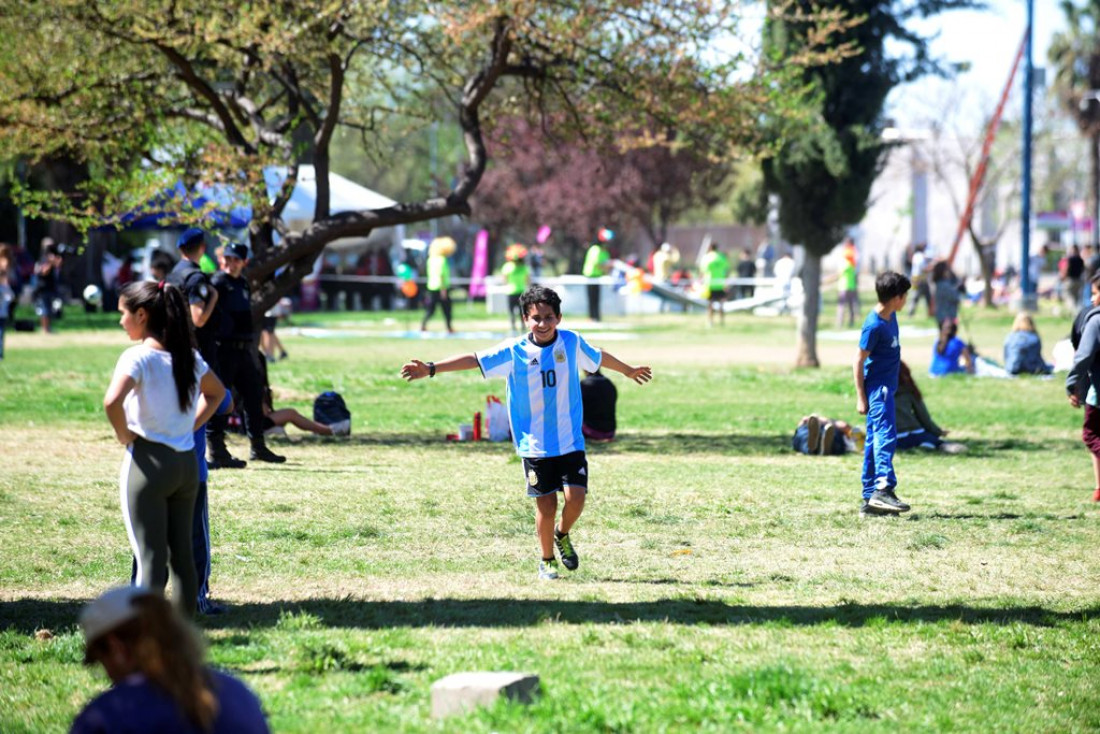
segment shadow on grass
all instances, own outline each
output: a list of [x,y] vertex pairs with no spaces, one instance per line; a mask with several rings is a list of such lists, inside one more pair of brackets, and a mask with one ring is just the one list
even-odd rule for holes
[[1080,448],[1081,443],[1080,439],[1055,439],[1033,440],[1020,438],[976,439],[960,439],[967,447],[967,452],[951,457],[951,460],[973,458],[986,458],[1005,452],[1013,451],[1032,452],[1046,451],[1051,452],[1072,452]]
[[588,444],[587,451],[593,454],[641,453],[663,455],[711,453],[743,455],[764,455],[787,454],[793,457],[790,434],[762,433],[758,435],[730,433],[716,434],[678,432],[665,434],[637,433],[628,432],[618,436],[614,442],[606,444]]
[[[622,433],[611,443],[588,443],[586,448],[589,454],[624,454],[639,453],[663,455],[692,454],[763,455],[795,455],[791,448],[792,431],[777,434],[765,432],[759,434],[670,432],[666,433]],[[496,444],[486,441],[475,444],[448,442],[442,433],[427,431],[416,433],[400,433],[384,432],[354,435],[337,439],[322,439],[327,445],[357,447],[412,447],[446,450],[461,445],[463,451],[483,451],[491,454],[499,450],[511,451],[510,443]],[[1036,441],[1013,438],[998,439],[966,439],[967,452],[951,457],[952,461],[991,457],[1005,452],[1074,451],[1080,446],[1080,440],[1065,439]],[[307,437],[296,440],[274,440],[271,444],[292,451],[297,441],[314,439]]]
[[[972,624],[1054,626],[1062,623],[1086,621],[1100,617],[1100,605],[1071,612],[1056,611],[1039,606],[982,607],[960,604],[908,606],[899,604],[844,604],[828,607],[806,606],[758,606],[733,604],[700,598],[680,598],[641,602],[613,602],[496,598],[471,599],[428,599],[416,601],[377,601],[322,599],[232,605],[227,615],[202,620],[206,628],[275,627],[286,614],[307,614],[317,617],[324,627],[370,629],[445,627],[460,628],[495,628],[537,626],[548,622],[574,624],[625,624],[637,622],[667,622],[671,624],[725,626],[756,625],[804,626],[833,625],[856,628],[868,625],[949,622]],[[24,599],[0,603],[0,629],[12,629],[29,635],[42,628],[62,630],[73,626],[83,602],[68,600],[42,600]]]
[[968,520],[1021,520],[1025,519],[1055,521],[1070,521],[1087,519],[1084,515],[1060,515],[1032,513],[1019,514],[1015,513],[992,513],[988,514],[972,513],[945,513],[936,512],[928,514],[916,513],[906,519],[916,520],[923,519]]
[[[612,443],[588,443],[586,447],[589,454],[620,454],[641,453],[663,455],[711,453],[741,455],[756,455],[795,454],[791,449],[791,439],[789,434],[764,433],[757,435],[728,433],[722,434],[694,433],[627,433],[620,434]],[[355,435],[338,439],[324,439],[325,444],[335,448],[342,446],[353,447],[374,447],[413,448],[472,451],[491,453],[512,453],[511,443],[494,443],[486,441],[475,443],[457,443],[446,440],[443,434],[426,431],[422,433],[396,433],[384,432]],[[292,453],[296,442],[276,439],[271,444]]]

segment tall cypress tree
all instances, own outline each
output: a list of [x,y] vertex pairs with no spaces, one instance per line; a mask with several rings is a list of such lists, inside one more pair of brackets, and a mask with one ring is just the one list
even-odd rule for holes
[[[769,192],[780,195],[779,224],[785,240],[805,246],[806,256],[802,274],[806,302],[799,316],[798,366],[817,366],[816,337],[822,259],[842,238],[847,228],[860,222],[866,213],[871,186],[883,167],[889,146],[882,141],[884,103],[892,88],[928,73],[945,73],[944,67],[929,55],[928,39],[904,27],[913,18],[925,18],[947,10],[977,7],[973,0],[918,0],[909,4],[884,0],[795,0],[793,6],[808,17],[818,11],[841,10],[856,22],[832,39],[835,46],[847,49],[845,57],[836,63],[808,68],[803,79],[819,90],[821,124],[786,142],[775,155],[763,162],[764,184]],[[783,59],[808,43],[812,25],[788,10],[765,25],[765,48],[774,59]]]

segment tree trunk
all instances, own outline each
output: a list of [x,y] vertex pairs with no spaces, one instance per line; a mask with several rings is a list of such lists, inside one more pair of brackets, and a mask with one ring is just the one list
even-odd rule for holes
[[821,257],[806,249],[801,275],[804,294],[804,304],[798,315],[798,353],[796,367],[820,367],[816,351],[816,334],[818,322],[821,272]]
[[1095,133],[1090,136],[1089,147],[1090,168],[1089,207],[1089,214],[1092,219],[1091,234],[1091,244],[1100,243],[1100,213],[1097,208],[1100,204],[1100,134]]
[[982,305],[987,308],[995,308],[993,297],[993,289],[992,282],[995,270],[995,259],[996,247],[995,243],[984,245],[978,241],[974,243],[976,249],[979,254],[981,273],[983,280]]

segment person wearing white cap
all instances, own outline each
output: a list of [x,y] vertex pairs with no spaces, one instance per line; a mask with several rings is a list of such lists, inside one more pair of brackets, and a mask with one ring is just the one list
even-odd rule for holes
[[203,665],[203,650],[197,633],[160,594],[142,586],[113,588],[86,606],[78,618],[85,637],[85,665],[101,664],[113,686],[89,702],[72,724],[71,734],[156,732],[160,734],[202,732],[206,734],[266,734],[269,729],[258,698],[238,679]]

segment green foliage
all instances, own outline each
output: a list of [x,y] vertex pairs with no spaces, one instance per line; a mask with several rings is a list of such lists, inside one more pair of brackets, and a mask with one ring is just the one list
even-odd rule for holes
[[[341,237],[369,235],[376,228],[465,214],[489,161],[481,127],[507,115],[558,121],[566,133],[627,145],[648,146],[652,130],[675,130],[675,144],[721,140],[732,150],[762,151],[793,121],[805,116],[797,73],[828,40],[827,28],[794,59],[766,65],[737,49],[738,15],[731,4],[690,0],[645,0],[624,6],[615,0],[533,3],[526,0],[478,0],[462,3],[415,0],[400,3],[312,0],[284,3],[211,4],[194,0],[59,0],[47,3],[0,0],[0,33],[7,41],[0,55],[0,135],[8,155],[32,159],[69,158],[88,168],[76,190],[20,192],[28,212],[69,220],[83,228],[118,222],[129,211],[163,214],[162,223],[193,223],[211,212],[152,201],[160,190],[181,180],[189,192],[196,183],[229,185],[252,208],[250,276],[258,314],[299,282],[326,244]],[[368,154],[382,160],[402,134],[415,135],[434,124],[444,128],[442,139],[461,142],[462,156],[447,168],[459,172],[425,188],[422,176],[401,186],[413,199],[380,210],[332,215],[325,181],[345,143],[333,146],[338,128],[355,135]],[[314,164],[319,185],[315,220],[303,231],[292,231],[282,214],[300,163]],[[262,171],[268,164],[288,165],[289,179],[272,201]]]
[[[928,39],[905,27],[906,20],[929,17],[942,11],[976,6],[974,0],[924,0],[907,6],[883,0],[841,0],[823,3],[794,3],[805,12],[824,9],[842,10],[851,23],[831,41],[846,54],[839,62],[806,69],[803,78],[817,90],[821,124],[786,142],[777,155],[762,162],[766,189],[781,196],[780,224],[786,240],[803,245],[814,255],[825,255],[843,236],[846,228],[858,223],[865,214],[871,187],[883,164],[888,145],[882,142],[883,108],[887,95],[895,86],[931,72],[943,73],[943,69],[928,54]],[[777,59],[788,55],[812,37],[813,28],[796,17],[770,21],[765,27],[765,47]],[[906,47],[907,53],[898,53],[898,47]]]

